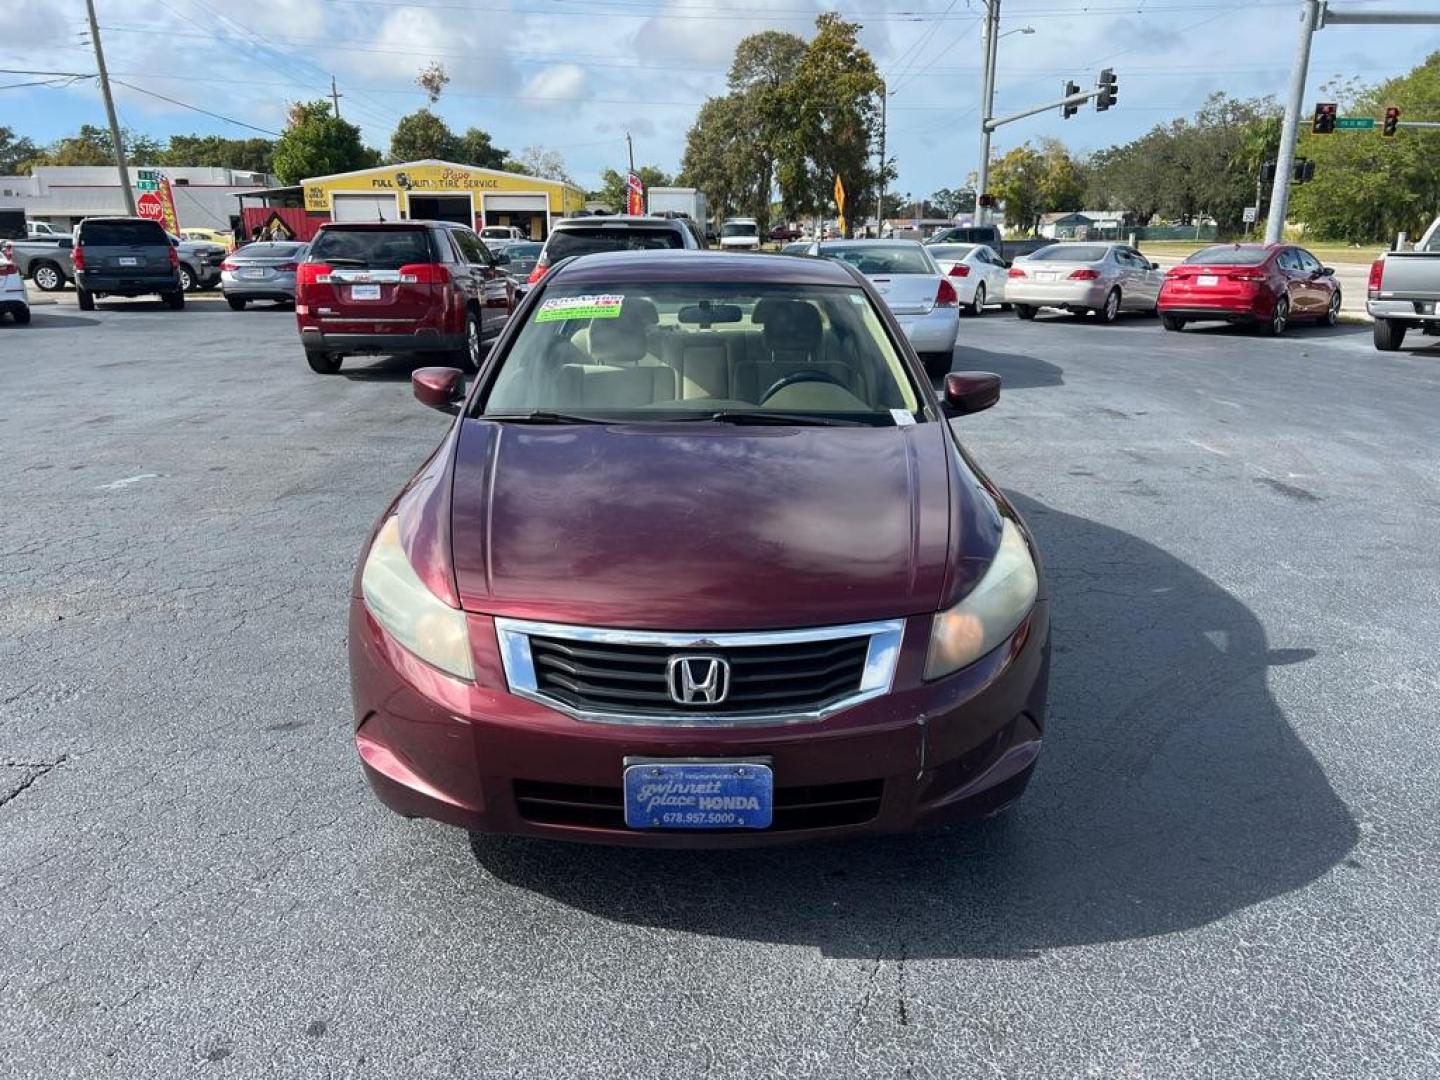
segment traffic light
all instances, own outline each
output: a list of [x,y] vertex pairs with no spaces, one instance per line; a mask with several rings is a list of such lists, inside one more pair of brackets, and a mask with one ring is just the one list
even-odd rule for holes
[[1304,158],[1298,158],[1294,161],[1293,172],[1293,182],[1299,184],[1313,180],[1315,172],[1315,161]]
[[[1062,107],[1062,119],[1068,119],[1077,114],[1079,110],[1079,104],[1067,104]],[[1068,98],[1080,92],[1080,87],[1074,81],[1066,81],[1063,97]]]
[[1273,184],[1277,174],[1277,166],[1274,161],[1263,163],[1260,170],[1260,180],[1262,184]]
[[1386,108],[1381,130],[1382,138],[1392,138],[1396,137],[1401,111],[1398,107],[1392,106]]
[[978,206],[982,208],[993,208],[997,205],[995,195],[983,193],[978,196]]
[[1312,134],[1331,134],[1336,130],[1337,107],[1336,103],[1320,103],[1316,105],[1312,122]]
[[1105,111],[1115,104],[1118,96],[1118,80],[1113,69],[1103,69],[1100,74],[1098,83],[1099,95],[1096,100],[1096,111]]

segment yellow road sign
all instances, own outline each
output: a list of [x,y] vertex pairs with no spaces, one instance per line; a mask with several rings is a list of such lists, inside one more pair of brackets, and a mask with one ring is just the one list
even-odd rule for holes
[[834,190],[834,197],[837,207],[838,213],[843,217],[845,208],[845,189],[841,179],[837,174],[835,179]]

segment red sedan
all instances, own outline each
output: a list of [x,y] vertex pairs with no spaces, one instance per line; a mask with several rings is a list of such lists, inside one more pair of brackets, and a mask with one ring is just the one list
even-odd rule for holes
[[724,847],[903,829],[996,811],[1021,795],[1042,748],[1049,651],[1048,600],[1031,536],[1015,509],[961,448],[948,419],[990,407],[1000,395],[998,375],[951,372],[938,399],[911,345],[871,283],[847,265],[822,259],[668,251],[587,255],[554,268],[518,310],[466,396],[455,368],[421,368],[413,382],[423,402],[459,411],[448,436],[375,527],[354,585],[349,638],[357,749],[370,783],[390,808],[482,831],[626,844]]
[[1335,326],[1341,306],[1341,291],[1331,268],[1323,266],[1309,251],[1293,245],[1227,244],[1204,248],[1168,272],[1160,293],[1158,307],[1166,331],[1181,331],[1187,322],[1216,320],[1257,324],[1271,337],[1283,333],[1289,323],[1300,318]]

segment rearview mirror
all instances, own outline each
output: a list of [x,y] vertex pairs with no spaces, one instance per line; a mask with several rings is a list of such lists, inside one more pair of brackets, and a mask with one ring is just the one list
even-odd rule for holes
[[72,250],[74,246],[73,238],[69,237],[63,237],[58,240],[58,249],[63,250]]
[[442,411],[451,411],[453,404],[459,400],[463,393],[463,373],[460,369],[451,367],[426,367],[415,370],[411,377],[413,393],[417,400],[430,407]]
[[739,305],[723,304],[713,304],[709,302],[702,302],[701,304],[682,307],[677,314],[678,322],[685,325],[699,325],[706,328],[717,323],[737,323],[742,321],[743,313]]
[[980,371],[950,372],[945,378],[942,403],[945,414],[951,417],[972,414],[990,408],[999,401],[1002,380],[998,374]]

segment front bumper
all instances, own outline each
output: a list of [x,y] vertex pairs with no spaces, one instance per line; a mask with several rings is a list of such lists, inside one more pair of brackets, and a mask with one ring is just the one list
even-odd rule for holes
[[389,354],[423,352],[447,352],[465,347],[465,336],[442,334],[434,328],[423,328],[401,332],[327,332],[321,328],[302,327],[300,331],[301,340],[307,350],[315,352],[338,352],[348,354]]
[[1113,284],[1102,282],[1038,282],[1028,279],[1007,279],[1005,295],[1006,302],[1033,307],[1051,307],[1069,309],[1100,309],[1103,305]]
[[956,344],[959,325],[959,307],[937,307],[925,314],[893,314],[896,320],[917,352],[951,352]]
[[[1049,661],[1048,604],[1042,600],[1011,642],[950,677],[927,684],[921,680],[931,619],[909,618],[892,692],[818,721],[765,727],[678,728],[589,723],[507,691],[491,618],[469,615],[469,629],[477,666],[474,684],[449,678],[415,658],[386,636],[358,598],[352,598],[349,644],[357,746],[365,775],[382,802],[405,817],[429,817],[474,831],[650,847],[745,847],[851,835],[892,833],[992,812],[1020,795],[1040,751],[1045,714]],[[775,776],[777,812],[776,826],[764,831],[639,831],[624,827],[620,793],[623,761],[628,756],[709,758],[770,757]]]

